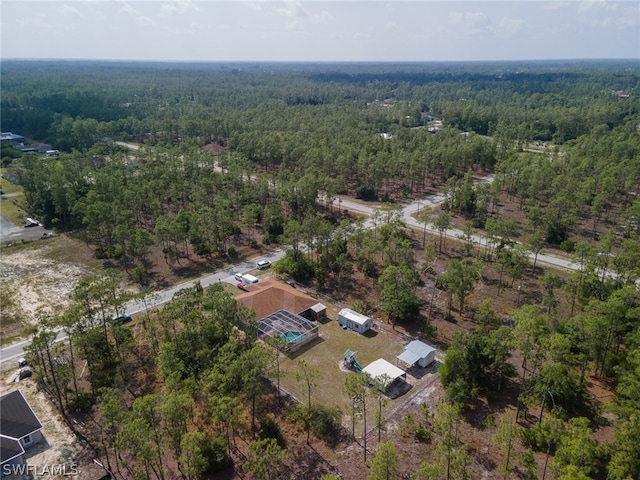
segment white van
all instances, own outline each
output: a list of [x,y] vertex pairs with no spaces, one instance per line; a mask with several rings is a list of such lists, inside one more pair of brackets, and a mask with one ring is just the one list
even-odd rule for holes
[[255,284],[259,282],[259,279],[256,277],[252,275],[248,274],[244,274],[243,273],[242,278],[245,283],[251,284]]
[[250,284],[254,284],[259,282],[258,278],[252,275],[248,274],[244,274],[236,273],[234,277],[236,281],[245,283]]

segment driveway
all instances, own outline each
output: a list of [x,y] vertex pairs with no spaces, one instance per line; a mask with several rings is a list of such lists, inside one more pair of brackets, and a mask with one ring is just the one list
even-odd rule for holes
[[40,238],[45,231],[44,227],[40,226],[30,227],[26,228],[21,226],[16,226],[4,216],[0,215],[0,242],[8,242],[22,240],[22,239],[29,240],[35,240]]

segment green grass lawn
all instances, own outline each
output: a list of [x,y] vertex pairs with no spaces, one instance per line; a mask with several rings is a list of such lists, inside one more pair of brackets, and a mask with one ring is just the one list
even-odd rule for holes
[[329,406],[340,406],[344,412],[348,401],[342,391],[346,376],[357,374],[353,371],[348,373],[341,368],[344,352],[349,349],[357,352],[356,359],[364,367],[379,358],[384,358],[395,365],[395,357],[403,351],[403,345],[400,338],[389,333],[372,331],[368,334],[362,335],[350,330],[343,330],[336,320],[339,308],[328,306],[328,315],[330,319],[319,323],[319,339],[304,347],[299,351],[293,353],[291,357],[281,357],[281,371],[285,373],[281,381],[281,386],[292,393],[302,401],[306,400],[306,393],[302,385],[296,382],[295,374],[298,361],[303,360],[320,371],[320,376],[312,392],[312,401]]
[[[25,217],[28,215],[27,210],[27,203],[23,193],[23,188],[20,186],[12,183],[3,178],[0,178],[0,189],[3,193],[3,197],[0,201],[0,213],[7,218],[17,226],[22,226],[25,221]],[[18,196],[5,197],[14,194],[18,194]]]
[[28,215],[26,207],[20,200],[25,198],[23,197],[17,197],[13,198],[0,200],[0,213],[14,224],[17,226],[21,226],[25,224],[25,219]]

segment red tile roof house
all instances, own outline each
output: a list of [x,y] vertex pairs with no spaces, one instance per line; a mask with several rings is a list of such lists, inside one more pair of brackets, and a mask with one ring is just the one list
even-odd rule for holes
[[247,285],[248,292],[235,297],[238,302],[255,311],[257,322],[256,326],[261,338],[265,340],[278,336],[286,342],[284,350],[290,352],[298,350],[318,337],[318,327],[313,321],[326,318],[326,306],[292,287],[272,279],[265,279],[256,284]]
[[44,440],[41,430],[42,425],[19,389],[0,397],[0,477],[11,474],[11,466],[22,464],[24,454],[31,446]]
[[313,321],[322,320],[326,315],[326,307],[311,297],[290,286],[269,278],[261,281],[257,284],[248,285],[248,293],[241,294],[235,297],[237,301],[256,312],[256,319],[259,320],[267,316],[280,310],[285,310]]

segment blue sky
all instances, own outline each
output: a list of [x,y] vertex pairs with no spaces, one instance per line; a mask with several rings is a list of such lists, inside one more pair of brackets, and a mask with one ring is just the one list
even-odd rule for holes
[[595,0],[545,1],[534,0],[506,1],[415,0],[411,1],[353,0],[326,1],[314,0],[276,2],[272,1],[217,0],[133,1],[121,0],[103,1],[1,0],[1,58],[52,58],[181,61],[457,61],[616,58],[640,58],[640,2]]

